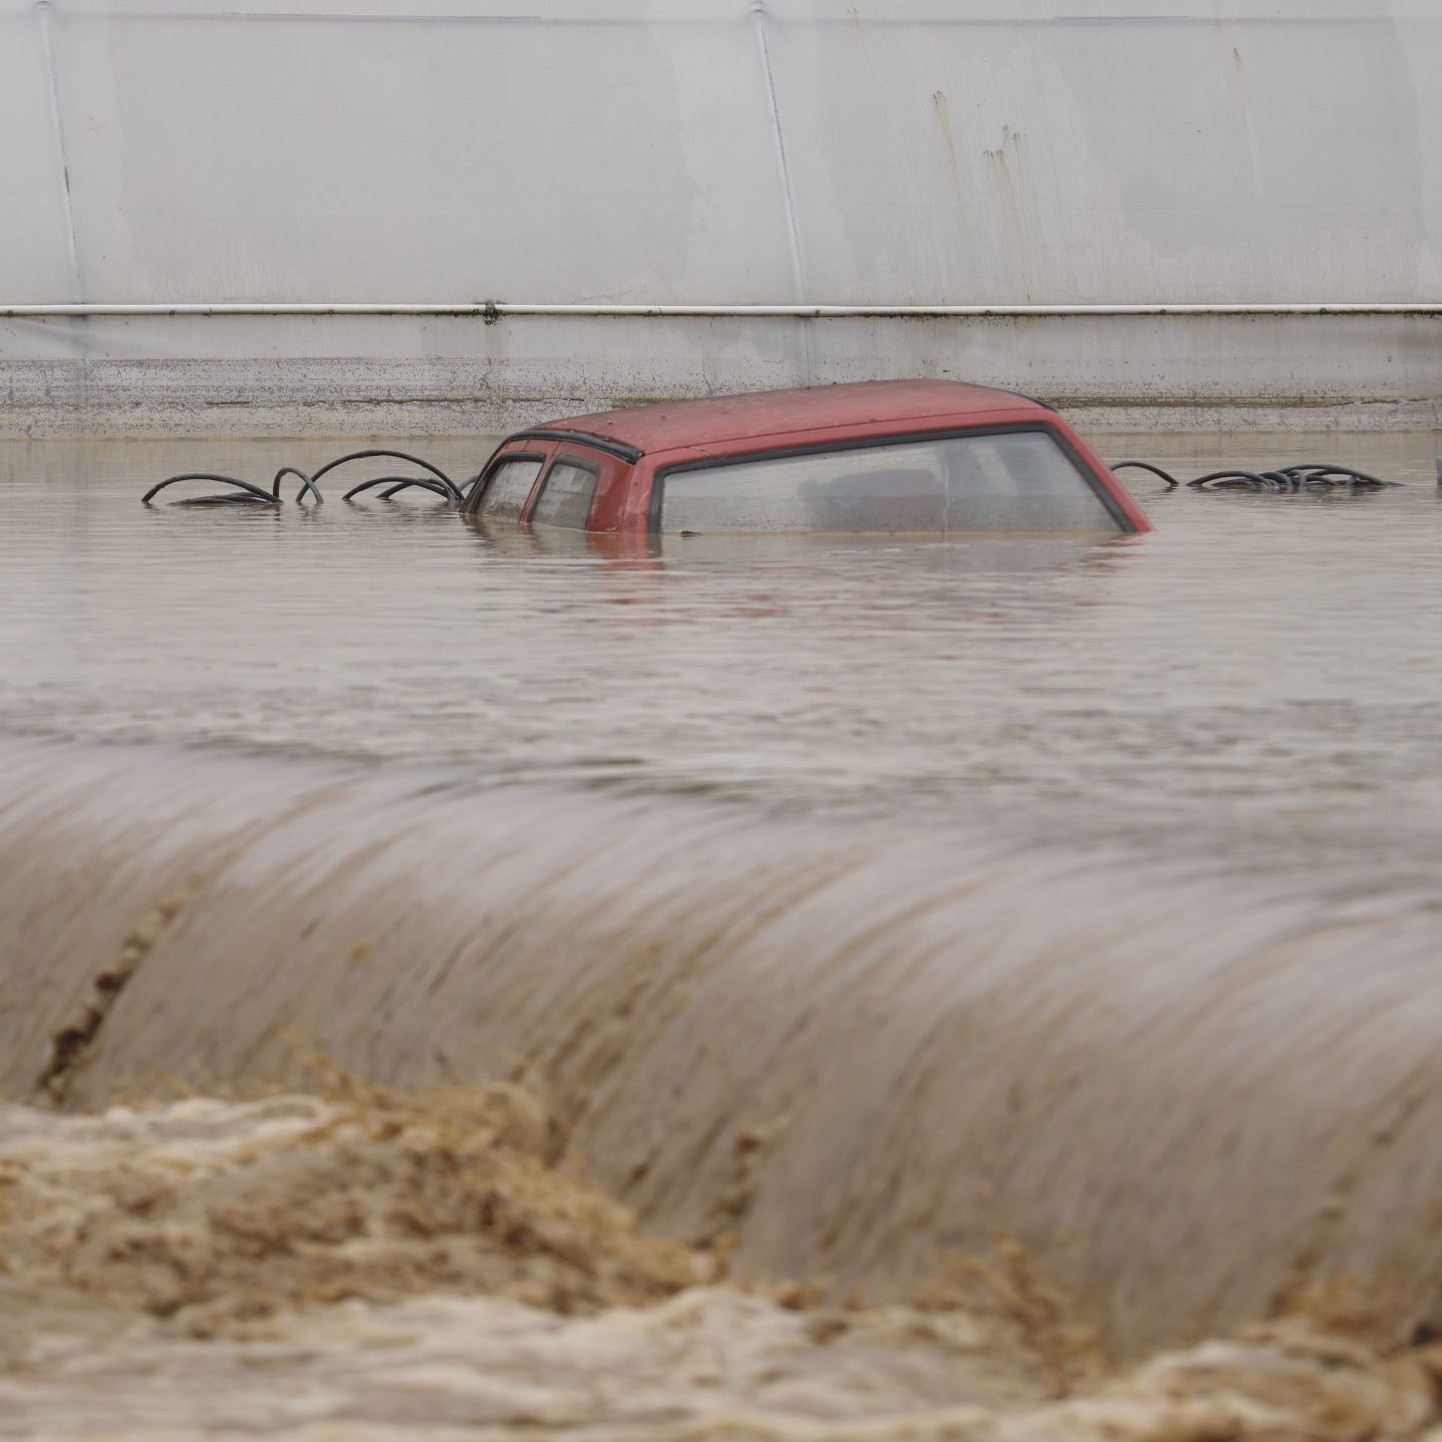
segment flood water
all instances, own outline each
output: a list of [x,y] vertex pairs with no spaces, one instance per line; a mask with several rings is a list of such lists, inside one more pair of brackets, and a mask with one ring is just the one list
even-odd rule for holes
[[[695,1348],[637,1385],[656,1408],[603,1412],[619,1435],[810,1436],[872,1416],[877,1437],[925,1403],[936,1437],[1210,1427],[1173,1372],[1082,1414],[1056,1414],[1033,1307],[916,1344],[915,1298],[944,1259],[1015,1239],[1093,1333],[1103,1368],[1281,1316],[1310,1288],[1356,1283],[1375,1292],[1381,1351],[1354,1361],[1374,1435],[1404,1435],[1432,1417],[1385,1360],[1442,1316],[1442,968],[1442,526],[1433,435],[1089,437],[1107,457],[1141,456],[1179,472],[1335,459],[1406,484],[1371,495],[1174,492],[1129,473],[1155,533],[1114,539],[670,538],[657,545],[484,530],[427,499],[300,508],[140,506],[146,486],[181,469],[212,469],[265,483],[283,461],[311,469],[347,446],[318,442],[0,443],[0,1088],[19,1105],[0,1116],[0,1178],[23,1175],[24,1245],[73,1380],[68,1390],[17,1343],[8,1399],[31,1432],[95,1435],[116,1369],[205,1376],[210,1436],[245,1419],[226,1399],[255,1362],[223,1264],[174,1314],[231,1337],[181,1361],[170,1312],[98,1358],[45,1268],[113,1275],[88,1237],[101,1210],[184,1162],[189,1192],[126,1214],[130,1253],[199,1226],[212,1175],[295,1152],[293,1130],[230,1102],[93,1120],[61,1116],[179,1075],[211,1089],[301,1083],[296,1047],[314,1048],[359,1076],[408,1089],[514,1080],[545,1112],[541,1163],[634,1209],[644,1234],[682,1243],[745,1288],[799,1281],[863,1300],[843,1361],[826,1352],[831,1327],[755,1291],[682,1292]],[[598,1294],[604,1338],[524,1311],[525,1291],[440,1281],[403,1305],[378,1282],[353,1283],[375,1314],[316,1309],[328,1272],[285,1334],[324,1400],[274,1422],[345,1421],[348,1347],[400,1358],[397,1388],[451,1366],[434,1425],[581,1427],[593,1354],[635,1382],[663,1324],[627,1291]],[[1241,1367],[1240,1394],[1284,1406],[1255,1376],[1301,1367],[1310,1406],[1329,1367],[1271,1341],[1208,1365]],[[530,1400],[483,1398],[456,1368],[460,1335],[485,1339],[465,1366],[518,1368]],[[401,442],[467,478],[489,441]],[[159,1426],[165,1399],[135,1387],[113,1426]],[[267,1204],[269,1236],[300,1228],[293,1200]],[[745,1403],[754,1432],[713,1431]],[[695,1377],[725,1352],[720,1395]]]
[[[1260,466],[1321,452],[1407,483],[1407,488],[1360,496],[1260,496],[1172,491],[1129,473],[1158,530],[1143,538],[1010,540],[667,539],[663,549],[620,554],[572,533],[488,534],[429,501],[343,505],[306,509],[140,507],[138,495],[157,478],[194,465],[264,481],[283,460],[311,466],[342,448],[317,442],[11,443],[0,444],[1,728],[64,737],[217,744],[271,754],[454,765],[489,781],[543,780],[653,792],[702,792],[774,811],[1013,821],[1052,834],[1059,822],[1103,836],[1146,830],[1167,846],[1243,849],[1249,866],[1363,851],[1402,866],[1434,835],[1442,775],[1442,673],[1434,662],[1442,608],[1435,436],[1349,437],[1095,437],[1105,455],[1141,454],[1190,475],[1223,460]],[[412,443],[463,477],[479,467],[491,441]]]

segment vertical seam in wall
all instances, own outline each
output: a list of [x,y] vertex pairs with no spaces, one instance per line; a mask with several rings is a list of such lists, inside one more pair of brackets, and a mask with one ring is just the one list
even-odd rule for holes
[[84,302],[84,289],[72,202],[68,147],[58,76],[51,21],[52,5],[49,0],[36,0],[34,7],[48,88],[53,136],[61,183],[61,203],[71,281],[75,303]]
[[[808,288],[797,211],[766,28],[769,19],[764,0],[753,0],[747,13],[756,38],[770,123],[776,154],[789,247],[793,286],[797,303],[805,303]],[[810,324],[804,319],[799,322],[803,364],[808,382],[814,379]]]

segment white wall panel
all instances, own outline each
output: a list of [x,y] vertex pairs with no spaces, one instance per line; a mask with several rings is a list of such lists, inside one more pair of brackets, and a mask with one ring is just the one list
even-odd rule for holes
[[776,25],[779,86],[792,147],[808,273],[818,295],[954,303],[1415,299],[1442,290],[1442,237],[1425,226],[1442,178],[1427,162],[1437,141],[1423,130],[1419,102],[1422,64],[1442,61],[1442,15],[1404,23],[1375,12],[1332,21],[1277,17],[1283,6],[1258,7],[1253,18],[1218,19],[1208,4],[1208,23],[1177,23],[1161,18],[894,24]]
[[61,21],[63,94],[79,138],[73,163],[76,215],[91,298],[361,299],[428,295],[472,299],[515,294],[619,299],[684,296],[696,291],[764,297],[785,287],[788,271],[768,121],[752,40],[745,25],[568,24],[438,17],[348,19],[276,14],[193,16],[118,12],[66,14]]
[[[775,0],[689,0],[439,7],[389,0],[283,6],[54,0],[50,6],[84,289],[92,300],[478,299],[788,301],[798,299],[787,239],[792,221],[801,240],[807,300],[1000,303],[1132,300],[1410,300],[1441,290],[1442,5],[1312,0],[1078,0],[1008,5],[1007,0]],[[59,299],[68,293],[55,149],[35,5],[0,3],[5,301]],[[758,46],[765,32],[795,203],[788,220]]]
[[[0,0],[0,302],[424,301],[1007,304],[1442,301],[1442,0],[302,0]],[[304,387],[307,358],[358,376],[393,359],[424,397],[427,357],[445,335],[435,386],[464,386],[464,367],[514,398],[526,384],[514,348],[564,333],[564,391],[615,395],[657,372],[655,327],[376,323],[361,328],[160,318],[125,323],[0,321],[0,392],[43,402],[23,366],[45,360],[46,392],[100,406],[121,365],[183,361],[196,405],[221,405],[217,365],[285,364],[291,387]],[[1139,348],[1059,320],[1011,328],[989,379],[1039,378],[1063,395],[1206,395],[1337,398],[1345,374],[1369,401],[1442,399],[1431,323],[1329,326],[1342,357],[1282,357],[1262,322],[1203,329],[1178,320],[1134,326]],[[946,368],[948,356],[987,357],[984,325],[817,326],[678,323],[664,327],[671,389],[828,376],[839,345],[847,374]],[[1259,360],[1229,372],[1227,333]],[[61,138],[69,161],[69,218],[60,172]]]
[[41,37],[41,16],[33,6],[7,5],[0,9],[0,294],[42,297],[52,301],[76,299],[70,271],[60,155],[53,124],[49,77]]

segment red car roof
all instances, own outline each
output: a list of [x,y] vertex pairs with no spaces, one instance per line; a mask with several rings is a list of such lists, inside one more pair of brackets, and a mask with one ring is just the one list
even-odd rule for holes
[[875,422],[950,420],[970,414],[1009,411],[1038,416],[1049,413],[1040,403],[1011,392],[945,380],[894,380],[768,391],[644,405],[564,418],[537,429],[573,431],[602,437],[649,452],[687,446],[709,445],[782,433],[857,426]]

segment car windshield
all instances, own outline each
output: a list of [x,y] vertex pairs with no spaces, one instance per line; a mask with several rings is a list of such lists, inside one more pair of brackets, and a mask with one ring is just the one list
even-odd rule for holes
[[773,532],[959,532],[1114,531],[1121,529],[1087,476],[1046,430],[981,433],[713,463],[663,474],[659,528],[664,533]]

